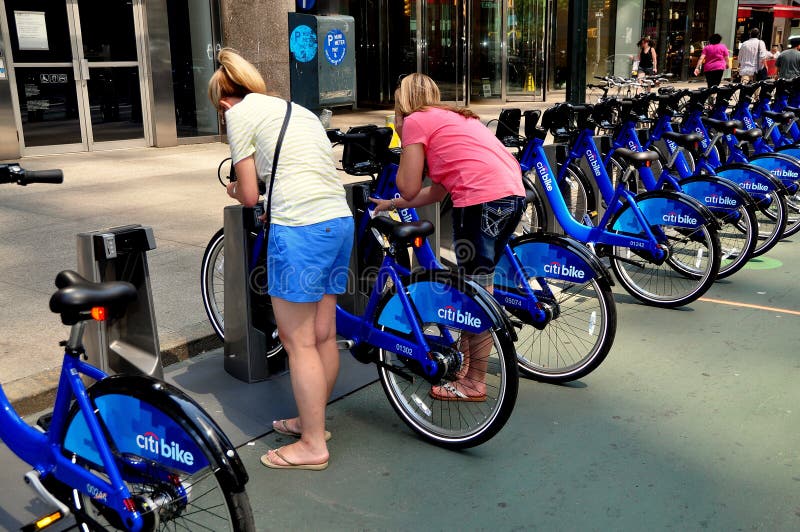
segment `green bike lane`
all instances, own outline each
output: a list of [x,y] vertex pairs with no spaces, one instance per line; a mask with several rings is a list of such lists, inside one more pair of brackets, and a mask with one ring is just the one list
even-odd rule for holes
[[[290,438],[267,432],[271,403],[288,391],[285,376],[275,382],[276,394],[263,392],[265,384],[230,383],[222,368],[221,349],[168,367],[166,377],[199,399],[237,444],[251,479],[247,487],[258,530],[643,530],[797,530],[800,526],[800,363],[796,341],[800,324],[800,290],[798,286],[800,239],[787,240],[731,278],[715,284],[703,300],[677,310],[654,309],[637,303],[617,286],[618,334],[610,355],[597,370],[579,381],[559,387],[522,379],[516,408],[508,424],[495,438],[480,447],[458,452],[440,449],[417,438],[393,412],[379,384],[374,382],[333,402],[328,408],[331,466],[324,472],[266,470],[258,461],[264,451],[290,442]],[[0,456],[0,528],[14,530],[44,507],[22,484],[23,465],[2,446]],[[354,365],[345,352],[346,372],[375,372],[373,367]],[[769,262],[776,268],[759,269]]]

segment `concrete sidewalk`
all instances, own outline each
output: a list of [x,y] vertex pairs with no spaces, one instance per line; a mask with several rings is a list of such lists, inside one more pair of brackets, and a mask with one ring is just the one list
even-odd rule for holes
[[[54,277],[60,270],[77,267],[76,234],[135,223],[153,227],[157,248],[148,253],[158,333],[165,365],[221,345],[207,321],[200,294],[200,262],[209,239],[222,225],[222,209],[231,202],[215,176],[219,162],[229,155],[227,144],[213,143],[163,148],[146,148],[22,158],[21,165],[30,170],[57,168],[64,170],[64,184],[55,186],[36,184],[25,188],[8,185],[0,188],[0,317],[0,362],[3,368],[0,380],[9,398],[22,413],[37,412],[51,403],[62,356],[57,342],[67,337],[69,331],[47,307],[54,289]],[[331,125],[342,129],[370,123],[383,125],[391,109],[362,111],[335,110]],[[497,117],[502,107],[541,108],[551,103],[525,102],[472,106],[485,122]],[[361,179],[341,174],[344,182]],[[334,151],[337,164],[342,152]]]

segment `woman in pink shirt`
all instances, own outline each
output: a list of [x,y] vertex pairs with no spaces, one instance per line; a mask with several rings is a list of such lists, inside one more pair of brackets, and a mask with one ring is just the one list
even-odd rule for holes
[[721,43],[722,38],[720,34],[715,33],[709,37],[709,44],[704,47],[694,72],[695,76],[699,76],[701,65],[705,75],[708,87],[719,85],[721,81],[726,68],[731,68],[732,59],[729,51],[725,45]]
[[[525,193],[517,160],[471,110],[442,104],[439,90],[432,78],[416,72],[403,78],[395,94],[395,126],[401,137],[403,149],[396,181],[401,197],[390,200],[372,199],[378,211],[422,206],[440,201],[449,193],[453,203],[453,238],[459,269],[473,280],[492,291],[494,268],[522,215]],[[434,399],[453,401],[484,401],[486,397],[484,375],[487,366],[481,356],[491,344],[484,333],[461,342],[460,346],[465,362],[459,379],[443,386],[433,386],[430,393]],[[434,184],[426,187],[421,186],[426,163],[428,176]]]

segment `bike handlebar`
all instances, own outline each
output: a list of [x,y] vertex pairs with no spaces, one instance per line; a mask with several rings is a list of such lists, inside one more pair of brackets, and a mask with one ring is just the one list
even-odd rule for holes
[[8,164],[0,164],[0,184],[15,183],[22,186],[35,183],[54,184],[58,184],[63,183],[63,172],[59,169],[37,170],[26,170],[17,163],[12,163]]

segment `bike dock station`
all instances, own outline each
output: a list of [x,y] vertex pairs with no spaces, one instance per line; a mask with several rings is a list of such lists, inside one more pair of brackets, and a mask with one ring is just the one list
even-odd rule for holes
[[92,282],[125,281],[133,284],[137,291],[137,299],[128,309],[124,317],[111,323],[94,321],[88,324],[84,342],[90,363],[109,374],[130,372],[163,379],[164,374],[160,354],[149,268],[146,253],[156,248],[155,238],[151,227],[142,226],[137,224],[78,234],[77,238],[78,258],[76,271]]

